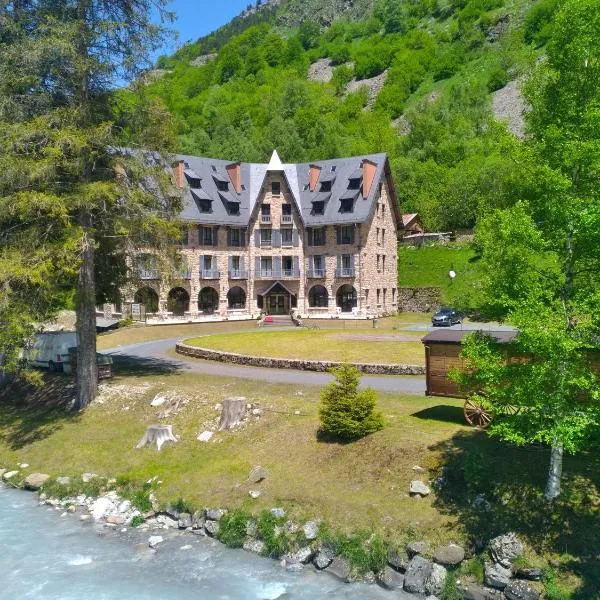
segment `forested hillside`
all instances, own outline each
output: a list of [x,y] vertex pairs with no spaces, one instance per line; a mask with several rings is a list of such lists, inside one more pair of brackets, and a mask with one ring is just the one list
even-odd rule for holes
[[[449,230],[472,227],[479,213],[540,193],[536,168],[517,137],[508,131],[506,123],[494,119],[492,107],[493,94],[511,82],[511,89],[518,88],[541,58],[560,0],[388,0],[344,2],[333,0],[322,2],[286,0],[254,11],[247,18],[239,18],[211,36],[181,49],[175,56],[159,59],[160,75],[146,90],[151,98],[159,98],[173,115],[176,133],[173,151],[247,161],[266,161],[275,147],[285,161],[304,161],[381,151],[389,154],[403,211],[420,211],[428,227]],[[522,110],[518,94],[503,96],[504,110],[519,122]]]

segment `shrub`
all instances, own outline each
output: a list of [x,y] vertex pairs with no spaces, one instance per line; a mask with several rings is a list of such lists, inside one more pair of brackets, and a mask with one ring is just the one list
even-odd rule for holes
[[509,77],[505,69],[499,68],[495,68],[490,74],[487,85],[490,92],[494,92],[503,88],[508,84]]
[[347,559],[349,564],[357,574],[362,575],[368,572],[379,572],[387,565],[387,554],[388,548],[384,541],[377,535],[371,535],[365,532],[347,536],[342,536],[329,540],[329,544],[332,545],[336,552]]
[[258,538],[264,542],[266,547],[266,555],[272,558],[280,558],[287,550],[287,541],[281,530],[282,519],[278,519],[268,511],[262,512],[257,521],[257,526]]
[[243,546],[246,536],[246,532],[247,524],[250,518],[249,514],[242,510],[237,510],[226,514],[221,518],[219,531],[217,536],[220,541],[231,548],[238,548]]
[[373,433],[384,427],[383,414],[375,412],[376,394],[372,389],[359,390],[360,375],[357,369],[349,365],[343,365],[339,368],[330,370],[336,379],[326,386],[321,395],[321,406],[319,412],[321,423],[321,432],[327,436],[343,441],[351,441]]
[[141,515],[137,515],[132,519],[131,524],[131,528],[136,528],[142,525],[145,521],[144,517]]
[[462,600],[463,594],[459,590],[456,583],[456,575],[451,571],[447,573],[445,580],[443,588],[440,596],[441,600]]

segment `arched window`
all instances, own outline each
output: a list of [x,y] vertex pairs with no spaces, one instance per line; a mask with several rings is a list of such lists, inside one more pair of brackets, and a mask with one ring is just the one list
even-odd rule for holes
[[184,288],[176,287],[169,292],[168,299],[168,311],[177,316],[182,316],[189,311],[190,297],[188,292]]
[[328,293],[325,287],[321,285],[314,285],[309,291],[309,307],[328,307]]
[[237,286],[230,289],[227,295],[229,309],[244,309],[246,306],[246,293],[241,287]]
[[134,301],[136,304],[140,304],[144,306],[147,313],[154,313],[158,312],[159,300],[157,292],[153,289],[149,287],[143,287],[136,292],[134,296]]
[[211,287],[204,287],[200,292],[198,300],[198,307],[199,311],[206,313],[211,314],[218,310],[218,306],[219,300],[217,291]]
[[353,308],[357,307],[357,295],[356,291],[354,287],[348,284],[347,284],[340,287],[337,293],[336,297],[337,305],[341,310],[343,312],[351,312]]

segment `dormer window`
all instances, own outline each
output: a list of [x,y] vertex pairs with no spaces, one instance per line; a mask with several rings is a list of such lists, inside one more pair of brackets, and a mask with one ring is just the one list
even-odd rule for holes
[[212,201],[207,199],[203,199],[198,202],[201,214],[202,213],[211,213],[212,211]]
[[321,183],[320,190],[322,192],[330,192],[332,188],[332,181],[324,181]]
[[359,190],[361,186],[361,179],[350,179],[349,182],[348,189],[355,190]]
[[271,191],[273,196],[279,196],[281,192],[281,183],[278,181],[273,181],[271,185]]
[[224,181],[217,180],[216,182],[217,190],[225,192],[228,191],[228,186],[229,186],[228,182]]
[[340,212],[343,213],[353,213],[354,199],[350,198],[342,198],[340,201]]
[[335,172],[337,167],[335,166],[337,165],[333,165],[331,168],[331,172]]
[[325,203],[322,201],[316,201],[312,203],[313,208],[312,211],[312,215],[314,215],[319,216],[324,214],[324,209]]
[[240,213],[240,207],[239,203],[235,202],[227,202],[226,205],[226,209],[229,215],[239,215]]
[[189,178],[188,181],[190,187],[196,189],[200,189],[201,187],[201,179],[197,178]]

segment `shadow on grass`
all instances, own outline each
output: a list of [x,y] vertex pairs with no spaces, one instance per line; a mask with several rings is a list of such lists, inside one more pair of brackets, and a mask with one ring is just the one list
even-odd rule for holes
[[179,361],[150,357],[143,357],[121,354],[112,355],[113,361],[113,371],[114,375],[127,376],[160,375],[164,375],[173,374],[185,370],[185,365]]
[[0,438],[13,450],[17,450],[37,441],[43,440],[62,428],[64,423],[78,419],[78,415],[71,410],[75,399],[75,386],[73,378],[61,375],[44,374],[44,386],[38,387],[25,383],[16,381],[7,386],[0,394]]
[[449,405],[438,405],[413,413],[411,416],[422,419],[440,421],[462,425],[466,424],[462,407],[458,407]]
[[549,460],[549,450],[541,447],[519,448],[493,440],[482,432],[458,432],[452,438],[429,448],[442,455],[438,475],[440,483],[434,505],[440,512],[456,516],[475,547],[481,547],[494,536],[511,531],[526,535],[536,552],[558,556],[560,566],[578,575],[583,585],[572,597],[578,600],[597,598],[600,593],[600,559],[598,552],[600,537],[600,457],[594,452],[574,457],[565,456],[562,494],[553,504],[546,503],[543,495]]

